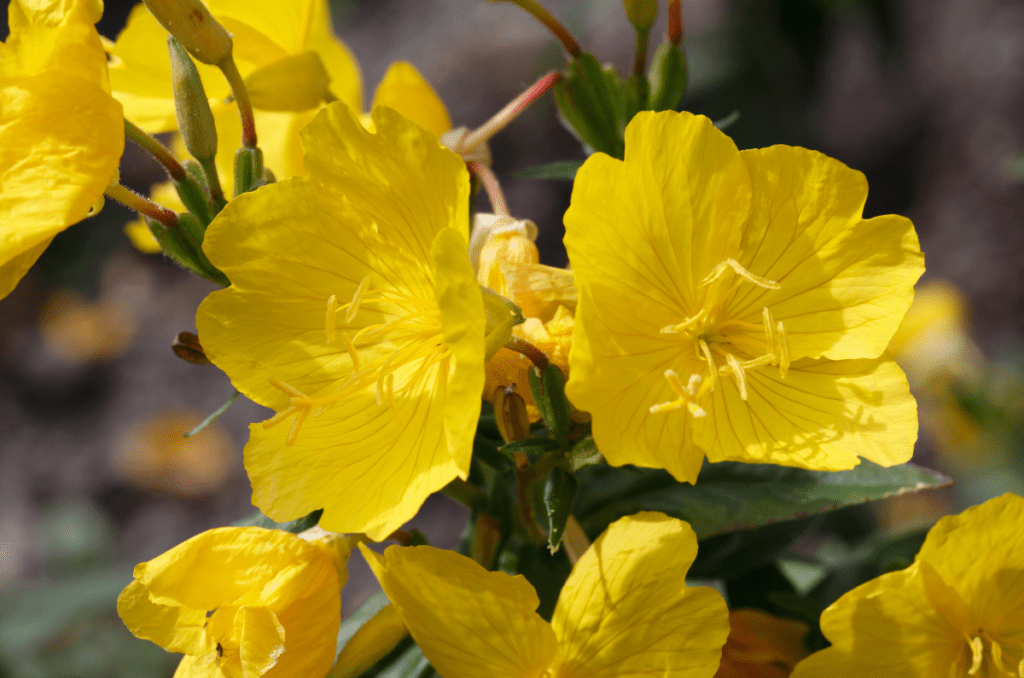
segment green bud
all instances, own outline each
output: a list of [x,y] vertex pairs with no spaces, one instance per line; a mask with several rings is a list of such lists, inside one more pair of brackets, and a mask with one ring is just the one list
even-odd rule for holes
[[215,157],[217,148],[217,136],[213,115],[197,69],[180,42],[171,36],[168,40],[171,62],[172,85],[179,129],[187,149],[192,156],[201,161],[211,160]]
[[212,219],[208,195],[189,172],[181,181],[173,182],[178,194],[186,208],[200,220],[204,225],[208,225]]
[[658,4],[657,0],[623,0],[623,5],[627,16],[629,20],[637,29],[646,30],[650,28],[654,23],[657,17],[658,9]]
[[585,144],[591,149],[605,153],[619,159],[623,159],[624,149],[622,115],[624,111],[624,91],[620,80],[606,73],[592,55],[582,54],[569,64],[560,83],[553,90],[560,114],[567,127]]
[[262,180],[264,176],[263,157],[262,151],[258,148],[249,148],[243,147],[236,152],[235,159],[235,196],[251,191],[262,185]]
[[688,68],[685,53],[681,48],[667,42],[660,45],[654,56],[649,73],[649,79],[651,83],[651,94],[649,102],[649,109],[654,111],[675,110],[685,94],[688,80]]
[[159,22],[171,35],[179,40],[184,48],[199,61],[211,65],[218,65],[231,57],[232,49],[232,38],[224,27],[214,19],[201,0],[143,0],[148,9]]

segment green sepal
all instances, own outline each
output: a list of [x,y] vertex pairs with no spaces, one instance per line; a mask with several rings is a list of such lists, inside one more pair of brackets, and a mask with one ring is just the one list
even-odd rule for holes
[[235,196],[251,191],[263,184],[263,154],[260,148],[247,148],[243,147],[236,152],[235,159]]
[[580,140],[590,148],[621,159],[624,153],[624,143],[618,103],[622,92],[613,92],[609,85],[608,77],[597,60],[592,55],[584,53],[569,64],[564,72],[563,80],[554,87],[554,94],[563,122]]
[[679,105],[686,91],[688,82],[688,66],[685,54],[682,49],[666,41],[660,45],[656,51],[649,70],[649,77],[651,88],[651,95],[647,108],[654,111],[675,110]]
[[571,426],[570,406],[564,392],[565,381],[560,369],[552,364],[545,368],[542,372],[535,367],[531,367],[529,371],[529,384],[536,404],[542,416],[544,423],[551,435],[559,444],[562,449],[568,449]]
[[[196,216],[205,228],[212,220],[209,197],[202,187],[193,177],[190,171],[182,180],[174,182],[175,188],[182,202],[189,212]],[[197,168],[201,169],[196,163],[190,162]]]
[[555,466],[545,479],[543,491],[543,501],[549,527],[548,550],[553,554],[557,552],[568,520],[571,514],[577,490],[577,484],[575,476],[559,466]]

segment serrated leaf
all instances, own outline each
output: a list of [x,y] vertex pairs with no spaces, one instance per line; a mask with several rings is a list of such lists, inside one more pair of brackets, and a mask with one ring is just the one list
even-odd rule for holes
[[574,180],[577,172],[582,165],[582,161],[577,161],[568,160],[564,161],[558,161],[529,167],[518,170],[511,173],[514,177],[548,180],[566,180],[570,181]]
[[582,501],[577,503],[576,515],[589,535],[599,534],[611,521],[645,510],[661,511],[690,523],[699,539],[821,513],[864,502],[950,485],[952,481],[941,474],[912,464],[884,468],[864,460],[858,467],[847,471],[821,472],[778,466],[726,462],[705,465],[696,485],[678,483],[667,472],[629,467],[613,468],[600,466],[583,469],[579,476]]
[[301,518],[283,523],[277,523],[258,511],[254,514],[248,517],[231,524],[236,527],[244,527],[253,526],[281,530],[297,534],[317,525],[323,510],[319,509]]

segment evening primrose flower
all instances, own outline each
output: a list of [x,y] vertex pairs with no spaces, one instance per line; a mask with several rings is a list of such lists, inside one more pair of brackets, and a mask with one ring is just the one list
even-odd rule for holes
[[102,4],[91,0],[51,0],[39,1],[12,0],[8,6],[10,36],[0,47],[0,107],[3,111],[3,122],[0,126],[0,261],[0,299],[8,294],[59,232],[80,221],[101,205],[104,191],[116,173],[124,143],[123,118],[120,105],[110,96],[106,57],[94,25],[102,14]]
[[944,677],[955,678],[1018,678],[1024,675],[1024,531],[1024,498],[1007,493],[955,516],[944,517],[931,529],[913,565],[901,571],[887,573],[847,593],[823,612],[820,627],[832,646],[810,656],[795,667],[792,678],[851,678],[872,675],[906,678]]
[[908,461],[917,432],[915,405],[900,367],[882,354],[912,299],[913,285],[924,269],[912,222],[900,216],[861,217],[867,189],[863,175],[817,152],[785,146],[741,151],[705,117],[673,112],[637,115],[627,128],[624,162],[599,153],[590,157],[577,175],[566,223],[566,244],[579,292],[567,395],[577,408],[592,413],[594,439],[609,463],[665,468],[679,480],[695,482],[702,459],[765,462],[822,470],[848,469],[859,463],[858,455],[885,466]]
[[[567,374],[569,351],[572,341],[576,292],[571,271],[541,264],[535,240],[538,234],[536,226],[533,222],[488,214],[476,214],[470,245],[470,257],[477,271],[478,282],[515,303],[527,320],[513,329],[513,336],[528,342],[546,354],[551,362]],[[531,421],[537,421],[542,417],[534,402],[529,385],[529,372],[533,362],[521,353],[503,347],[486,364],[485,398],[493,403],[496,389],[512,386],[525,399]]]
[[346,580],[350,545],[346,539],[314,528],[302,535],[256,527],[227,527],[205,531],[152,560],[135,566],[135,579],[119,596],[117,606],[122,620],[134,635],[152,641],[170,652],[185,653],[175,675],[181,678],[194,677],[269,678],[325,675],[334,661],[340,620],[341,590]]
[[339,532],[362,532],[379,541],[413,516],[428,495],[468,472],[484,377],[485,316],[482,295],[467,256],[469,182],[464,163],[431,134],[385,106],[373,111],[374,132],[367,131],[345,104],[331,104],[302,131],[309,178],[292,178],[233,199],[208,228],[203,250],[233,283],[229,289],[212,293],[200,306],[196,323],[205,353],[249,398],[278,411],[269,421],[254,425],[244,455],[256,505],[275,521],[291,520],[323,507],[322,527]]
[[727,607],[719,594],[709,587],[687,588],[684,578],[697,553],[696,537],[688,524],[660,513],[644,512],[615,521],[578,560],[564,585],[550,623],[535,613],[540,600],[525,577],[485,571],[479,564],[459,554],[428,547],[389,547],[382,556],[361,546],[365,557],[420,649],[443,678],[539,677],[568,678],[610,678],[624,676],[713,677],[729,630]]

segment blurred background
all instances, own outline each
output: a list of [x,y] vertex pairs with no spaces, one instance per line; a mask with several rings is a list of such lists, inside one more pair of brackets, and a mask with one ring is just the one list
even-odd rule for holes
[[[865,173],[871,188],[865,215],[900,213],[916,223],[928,269],[912,316],[893,345],[919,399],[923,432],[914,461],[954,476],[955,488],[896,499],[851,514],[850,543],[829,546],[839,560],[872,530],[906,534],[948,513],[1008,490],[1024,494],[1022,462],[1024,406],[1024,223],[1024,5],[1015,0],[685,0],[684,17],[691,80],[684,108],[719,120],[738,112],[728,132],[741,148],[788,144],[818,149]],[[129,636],[112,610],[117,593],[130,581],[131,567],[208,528],[232,523],[254,513],[241,457],[249,423],[265,418],[267,411],[242,398],[208,429],[188,440],[181,436],[226,401],[234,389],[216,368],[182,362],[169,349],[177,332],[194,329],[194,309],[214,286],[132,247],[123,229],[131,214],[109,201],[101,214],[64,231],[10,296],[0,301],[0,676],[158,676],[171,674],[177,658]],[[556,41],[513,5],[473,0],[333,0],[334,27],[362,64],[366,100],[392,60],[413,61],[442,96],[456,125],[477,126],[546,71],[565,64]],[[511,173],[540,163],[584,158],[578,142],[558,123],[550,94],[491,141],[494,163],[514,215],[536,221],[544,263],[565,265],[561,218],[570,198],[570,182],[515,178]],[[586,50],[625,73],[632,61],[633,34],[618,0],[547,0],[545,4],[575,32]],[[433,498],[413,524],[440,546],[455,546],[467,515],[449,499]],[[120,168],[123,182],[142,193],[164,176],[158,166],[129,144]],[[134,2],[107,0],[100,33],[115,39]],[[372,578],[354,558],[352,581],[343,598],[346,613],[369,594]],[[664,17],[651,35],[664,33]]]

